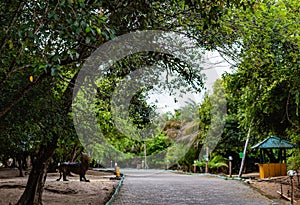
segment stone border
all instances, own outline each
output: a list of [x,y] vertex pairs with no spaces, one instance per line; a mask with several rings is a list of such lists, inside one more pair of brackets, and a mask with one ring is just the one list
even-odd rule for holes
[[118,196],[120,189],[123,184],[124,178],[125,180],[124,174],[121,173],[121,178],[119,182],[117,187],[116,187],[114,192],[110,199],[107,201],[105,205],[111,205],[114,201],[117,196]]

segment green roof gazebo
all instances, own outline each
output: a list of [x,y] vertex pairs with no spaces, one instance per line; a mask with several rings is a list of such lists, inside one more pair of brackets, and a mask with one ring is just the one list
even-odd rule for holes
[[257,144],[251,147],[253,149],[260,149],[260,159],[259,168],[260,178],[265,178],[269,177],[282,176],[286,175],[287,171],[286,164],[286,149],[288,149],[297,148],[298,146],[287,141],[274,136],[270,136]]

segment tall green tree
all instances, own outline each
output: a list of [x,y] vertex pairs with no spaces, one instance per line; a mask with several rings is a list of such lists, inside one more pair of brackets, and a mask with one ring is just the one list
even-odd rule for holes
[[240,125],[246,128],[252,127],[252,135],[257,136],[256,141],[260,140],[270,135],[276,135],[284,139],[291,140],[295,143],[299,144],[300,128],[299,114],[300,90],[300,69],[299,65],[300,59],[299,18],[300,20],[299,3],[295,1],[285,0],[283,1],[266,1],[257,5],[254,12],[246,11],[234,10],[232,14],[234,18],[230,27],[240,35],[239,40],[235,43],[239,49],[235,51],[239,60],[236,66],[236,72],[225,77],[227,86],[231,96],[237,104],[239,121]]
[[[30,136],[25,143],[29,146],[33,141],[33,166],[29,176],[25,191],[17,204],[41,204],[43,187],[50,158],[57,146],[58,139],[63,136],[70,136],[76,134],[72,128],[72,120],[69,114],[72,100],[72,90],[81,62],[98,46],[105,40],[102,34],[101,29],[108,33],[111,31],[105,26],[107,19],[99,11],[100,3],[79,1],[43,1],[39,2],[33,1],[4,1],[0,2],[2,30],[1,37],[0,52],[2,57],[0,75],[1,108],[0,112],[1,126],[1,138],[5,141],[9,130],[18,129],[22,130],[23,135]],[[16,140],[15,144],[10,144],[9,147],[20,146]],[[15,138],[22,136],[15,134]]]

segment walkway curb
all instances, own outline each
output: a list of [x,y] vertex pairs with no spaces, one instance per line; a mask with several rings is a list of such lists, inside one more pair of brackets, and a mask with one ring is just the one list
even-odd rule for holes
[[119,193],[121,187],[125,178],[123,174],[121,174],[121,178],[116,188],[115,189],[114,193],[109,200],[105,205],[111,205],[112,203],[115,199]]
[[232,180],[245,181],[245,179],[244,178],[234,177],[229,177],[215,174],[207,173],[197,173],[189,172],[185,172],[171,171],[170,169],[170,172],[174,172],[180,174],[190,175],[197,176],[211,176],[220,178],[226,180]]

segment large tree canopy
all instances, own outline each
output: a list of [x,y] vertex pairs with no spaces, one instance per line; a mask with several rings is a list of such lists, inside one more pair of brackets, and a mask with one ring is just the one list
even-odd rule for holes
[[[285,139],[290,140],[294,143],[300,144],[300,123],[299,119],[300,93],[300,63],[300,44],[299,33],[300,29],[299,24],[300,15],[299,10],[299,2],[292,1],[268,1],[259,4],[256,8],[254,13],[237,10],[233,10],[232,14],[234,18],[230,27],[240,35],[236,44],[235,56],[237,60],[236,71],[232,74],[225,76],[226,86],[231,99],[236,103],[237,113],[239,120],[239,124],[245,128],[251,127],[253,135],[256,136],[256,142],[265,138],[270,135],[275,135]],[[299,156],[299,152],[294,152],[294,158],[290,158],[294,168],[298,168],[300,163]]]
[[[1,123],[1,138],[5,141],[9,138],[13,143],[9,145],[10,149],[5,154],[12,156],[12,150],[31,151],[33,167],[29,177],[26,189],[18,204],[41,204],[43,186],[50,158],[56,148],[58,139],[62,137],[75,137],[75,133],[72,127],[72,122],[69,113],[70,109],[73,84],[81,63],[98,46],[105,40],[100,29],[108,33],[112,32],[106,26],[107,19],[101,13],[99,9],[101,3],[77,1],[38,2],[34,1],[2,1],[0,5],[1,13],[1,21],[3,32],[1,32],[1,69],[0,73],[1,83],[1,109],[0,113]],[[21,135],[23,144],[19,143]]]
[[241,123],[246,126],[249,126],[251,121],[258,134],[276,134],[282,136],[286,134],[287,129],[294,129],[299,131],[300,127],[299,116],[299,95],[300,89],[299,84],[300,68],[299,70],[300,55],[299,26],[298,22],[300,17],[298,3],[291,1],[280,1],[274,2],[261,3],[254,13],[237,11],[232,15],[236,16],[234,26],[240,34],[240,42],[241,46],[238,52],[239,61],[236,66],[237,70],[232,75],[228,75],[228,84],[229,91],[235,99],[237,99]]

